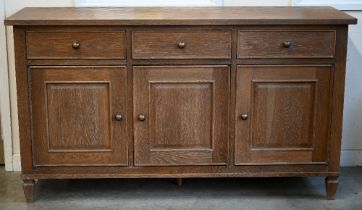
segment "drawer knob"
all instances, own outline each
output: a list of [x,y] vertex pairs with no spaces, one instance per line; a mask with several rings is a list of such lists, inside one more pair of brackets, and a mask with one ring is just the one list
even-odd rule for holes
[[286,41],[283,43],[283,47],[286,48],[290,48],[292,44],[291,41]]
[[80,43],[78,42],[74,42],[72,45],[73,49],[79,49],[80,47]]
[[116,114],[115,116],[115,120],[118,121],[124,120],[123,119],[123,115],[121,114]]
[[145,121],[146,120],[146,116],[144,114],[140,114],[138,117],[138,120],[141,121]]
[[178,45],[179,48],[182,49],[186,47],[186,43],[184,42],[179,42]]
[[243,120],[247,120],[249,116],[248,115],[247,113],[242,113],[244,114],[241,114],[240,118]]

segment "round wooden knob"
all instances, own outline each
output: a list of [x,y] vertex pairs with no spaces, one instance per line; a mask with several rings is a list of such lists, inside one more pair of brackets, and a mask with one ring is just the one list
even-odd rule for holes
[[123,115],[119,114],[117,114],[116,113],[115,118],[117,121],[121,121],[123,119]]
[[142,114],[141,113],[138,117],[138,120],[141,121],[145,121],[146,120],[146,116]]
[[72,45],[73,49],[79,49],[80,47],[80,43],[78,42],[74,42]]
[[291,41],[286,41],[283,43],[283,47],[286,48],[290,48],[292,44]]
[[179,48],[182,49],[186,47],[186,43],[184,42],[179,42],[178,45]]
[[247,113],[242,113],[244,114],[241,114],[240,118],[243,120],[247,120],[249,116],[248,115]]

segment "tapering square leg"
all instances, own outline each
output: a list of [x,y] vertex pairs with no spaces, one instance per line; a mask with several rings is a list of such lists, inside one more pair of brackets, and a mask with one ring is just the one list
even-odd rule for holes
[[325,178],[325,182],[326,188],[327,199],[332,200],[334,200],[335,199],[338,186],[338,176],[329,176]]
[[23,187],[25,198],[27,203],[29,203],[33,202],[34,198],[35,188],[35,181],[33,180],[24,180],[23,183]]

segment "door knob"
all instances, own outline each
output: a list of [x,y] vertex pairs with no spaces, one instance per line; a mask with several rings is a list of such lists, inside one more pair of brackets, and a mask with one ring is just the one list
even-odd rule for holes
[[123,119],[123,115],[119,114],[116,114],[115,117],[116,122],[117,121],[121,121]]
[[141,121],[145,121],[146,120],[146,116],[144,114],[140,114],[138,117],[138,120]]
[[240,118],[243,120],[247,120],[249,116],[248,115],[247,113],[242,113],[244,114],[241,114]]
[[73,49],[79,49],[80,47],[80,43],[78,42],[74,42],[72,45]]
[[186,47],[186,43],[181,41],[178,43],[178,47],[181,49],[185,48]]
[[286,48],[290,48],[292,44],[291,41],[286,41],[283,43],[283,47]]

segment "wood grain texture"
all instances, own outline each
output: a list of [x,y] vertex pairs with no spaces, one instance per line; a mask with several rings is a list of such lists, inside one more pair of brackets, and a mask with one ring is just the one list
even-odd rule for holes
[[345,26],[337,28],[337,48],[339,49],[336,53],[335,71],[333,78],[333,98],[332,105],[331,128],[329,154],[329,166],[331,171],[338,172],[340,171],[340,158],[341,148],[342,130],[343,118],[344,96],[345,85],[346,65],[347,46],[348,34],[348,28]]
[[[134,68],[134,106],[135,132],[135,165],[201,165],[226,164],[227,160],[227,142],[228,138],[227,131],[227,121],[228,105],[229,68],[226,66],[184,66],[172,67],[160,66],[142,67],[138,66]],[[140,114],[146,115],[146,120],[142,121],[136,120]]]
[[[335,53],[335,41],[336,35],[335,31],[287,31],[289,30],[281,31],[261,31],[239,31],[238,50],[238,58],[333,58]],[[290,47],[282,46],[286,42],[290,42]]]
[[34,164],[38,166],[45,165],[127,165],[127,152],[126,121],[116,121],[113,116],[117,114],[125,115],[126,111],[126,73],[124,67],[31,67],[30,72],[32,107],[33,139],[35,159]]
[[296,148],[298,147],[307,149],[312,146],[310,141],[313,137],[313,117],[315,110],[317,81],[292,81],[252,81],[252,111],[251,115],[255,124],[252,128],[252,132],[253,140],[251,145],[253,149],[264,148],[262,149],[275,148]]
[[358,20],[350,16],[331,7],[227,7],[195,8],[187,7],[183,8],[177,7],[155,7],[153,8],[25,8],[12,16],[6,19],[5,23],[8,25],[302,25],[311,24],[320,25],[327,24],[331,25],[342,24],[353,24]]
[[134,126],[133,109],[133,62],[131,54],[132,48],[131,49],[132,43],[131,35],[132,37],[132,32],[128,27],[126,30],[126,45],[127,43],[126,52],[127,64],[126,68],[127,74],[127,116],[130,116],[127,118],[127,122],[128,146],[128,161],[129,167],[134,167]]
[[72,60],[66,59],[67,60],[61,59],[43,59],[39,60],[28,60],[28,65],[35,66],[74,66],[78,65],[83,66],[93,66],[91,65],[98,66],[123,66],[127,64],[126,60],[112,59],[103,59],[99,60],[89,59],[70,59]]
[[[332,95],[331,89],[333,69],[331,66],[259,66],[239,66],[237,73],[236,114],[235,161],[237,165],[250,164],[256,163],[263,164],[271,164],[275,163],[284,164],[290,164],[298,162],[318,162],[324,164],[327,162],[328,141],[330,132],[330,106]],[[246,113],[250,116],[247,120],[240,119],[241,114]]]
[[236,45],[238,38],[238,29],[234,28],[232,31],[232,58],[230,66],[230,96],[229,94],[230,99],[230,103],[228,104],[229,108],[228,118],[229,122],[229,140],[228,144],[229,150],[229,157],[228,164],[232,166],[236,165],[235,164],[235,158],[233,158],[235,155],[235,117],[234,119],[236,108],[235,110],[236,100],[236,96],[235,98],[236,90],[236,83],[237,61],[237,43]]
[[77,179],[84,178],[138,178],[145,177],[170,178],[207,177],[265,177],[302,176],[338,176],[338,173],[328,171],[328,165],[312,164],[297,164],[293,165],[255,165],[237,166],[231,165],[227,167],[223,166],[160,166],[146,167],[142,166],[126,167],[109,167],[105,166],[101,167],[93,167],[89,166],[79,167],[37,167],[35,174],[24,174],[22,179],[39,179],[49,177],[62,179],[71,178]]
[[31,113],[30,109],[31,103],[29,91],[29,86],[26,55],[26,32],[24,27],[14,27],[14,37],[15,63],[16,74],[17,96],[19,130],[20,143],[21,161],[22,173],[32,173],[33,169],[33,155],[32,134]]
[[[148,90],[150,102],[149,107],[151,124],[154,129],[150,130],[151,150],[153,151],[169,149],[188,149],[213,150],[213,135],[214,125],[212,124],[214,112],[214,81],[182,81],[178,82],[165,80],[167,81],[149,81],[150,89]],[[171,122],[176,127],[169,127]]]
[[[133,59],[189,59],[191,58],[196,59],[219,58],[217,59],[230,58],[231,50],[231,35],[229,31],[188,30],[187,32],[183,31],[164,30],[162,31],[134,31],[132,37],[133,42],[132,47],[132,55]],[[185,46],[181,49],[178,45],[182,42]]]
[[111,129],[110,97],[111,91],[109,82],[94,82],[84,83],[76,82],[72,83],[62,82],[46,81],[46,88],[45,86],[46,98],[48,129],[49,135],[48,140],[48,152],[64,152],[87,151],[111,151]]
[[[125,36],[124,32],[110,32],[100,31],[96,32],[92,31],[84,32],[74,30],[72,31],[60,32],[38,31],[33,31],[27,32],[27,53],[28,59],[125,59]],[[73,49],[73,43],[79,43],[79,49]]]

